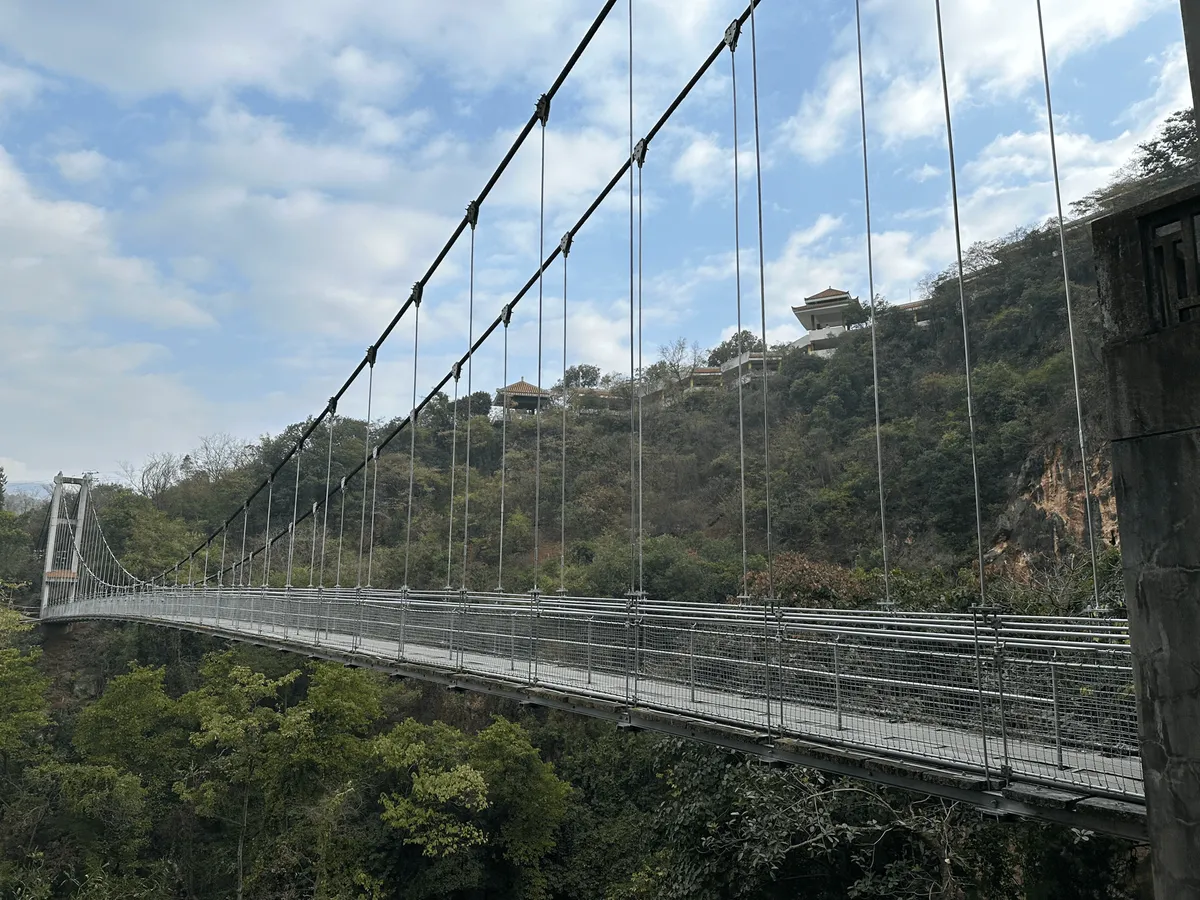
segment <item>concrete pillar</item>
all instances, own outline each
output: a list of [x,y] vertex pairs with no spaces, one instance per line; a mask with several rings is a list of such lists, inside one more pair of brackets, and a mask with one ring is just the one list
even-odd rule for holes
[[40,607],[40,614],[43,618],[51,601],[51,588],[52,582],[50,574],[54,569],[60,509],[63,490],[63,476],[60,471],[54,480],[54,485],[50,507],[48,529],[44,560],[42,591]]
[[1200,185],[1193,185],[1098,221],[1092,226],[1101,308],[1106,330],[1105,360],[1110,414],[1113,468],[1138,707],[1140,740],[1156,896],[1162,900],[1200,896],[1200,264],[1196,241],[1200,230]]
[[1184,39],[1190,75],[1191,92],[1193,99],[1193,109],[1200,113],[1200,0],[1180,0]]

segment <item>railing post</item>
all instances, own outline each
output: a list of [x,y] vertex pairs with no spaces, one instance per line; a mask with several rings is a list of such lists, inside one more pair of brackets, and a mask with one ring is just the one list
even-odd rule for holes
[[841,639],[841,634],[834,636],[833,648],[834,680],[836,727],[838,731],[843,730],[843,723],[841,697],[840,680],[841,673],[840,668],[840,655],[839,651]]
[[593,680],[592,669],[592,650],[593,636],[594,616],[589,616],[587,627],[587,684],[591,685]]
[[399,633],[397,659],[403,660],[405,655],[405,636],[407,612],[409,604],[406,591],[401,601]]
[[996,630],[996,642],[994,650],[994,657],[997,677],[998,699],[998,708],[1002,746],[1001,776],[1006,782],[1011,774],[1009,758],[1004,698],[1004,670],[1005,644],[999,640],[998,624]]
[[1061,735],[1061,722],[1058,689],[1058,651],[1054,650],[1051,657],[1050,666],[1053,709],[1053,720],[1055,742],[1057,761],[1057,765],[1060,770],[1064,768],[1063,761],[1063,753]]
[[633,659],[633,693],[632,698],[635,705],[638,701],[639,693],[643,642],[644,636],[644,625],[639,608],[636,612],[634,620],[633,648],[634,652]]
[[535,587],[530,593],[532,614],[530,623],[531,635],[531,683],[537,683],[539,675],[538,640],[538,628],[540,617],[540,591]]
[[631,620],[628,613],[623,624],[624,643],[624,659],[622,667],[624,671],[625,681],[625,701],[628,705],[630,698],[631,677],[632,661],[632,648],[631,644],[632,628]]
[[764,606],[764,618],[762,635],[763,641],[763,664],[766,732],[768,737],[772,734],[771,683],[771,643],[767,614]]
[[982,672],[982,661],[979,640],[979,618],[984,612],[980,607],[973,607],[972,612],[973,638],[976,667],[977,690],[983,762],[985,774],[985,779],[990,785],[990,766],[986,722],[986,716]]
[[362,594],[361,586],[356,586],[355,591],[355,595],[357,606],[358,619],[357,626],[357,633],[353,640],[353,649],[356,651],[361,648],[363,634],[364,602]]
[[689,647],[688,651],[689,661],[689,674],[690,700],[694,703],[696,699],[695,658],[695,640],[696,624],[694,623],[690,626],[689,635]]
[[510,671],[515,671],[516,641],[516,623],[517,615],[515,612],[510,614]]
[[782,618],[777,609],[776,614],[777,621],[776,625],[777,659],[778,673],[777,682],[780,705],[778,723],[778,733],[782,735],[785,723],[785,697],[784,662],[786,643],[786,626],[782,622]]
[[465,646],[470,635],[470,615],[468,601],[467,590],[463,589],[459,591],[460,626],[462,630],[462,634],[458,643],[457,666],[460,670],[464,668]]

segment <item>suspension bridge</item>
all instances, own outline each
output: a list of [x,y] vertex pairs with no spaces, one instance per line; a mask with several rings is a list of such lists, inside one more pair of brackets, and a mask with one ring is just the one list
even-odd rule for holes
[[[642,471],[642,173],[657,135],[706,75],[724,65],[733,84],[734,184],[740,184],[738,118],[752,119],[757,245],[758,317],[765,346],[767,328],[755,0],[717,37],[711,52],[647,132],[634,131],[631,23],[628,156],[560,240],[546,251],[545,150],[553,100],[616,4],[607,1],[444,246],[387,327],[270,474],[185,558],[149,581],[133,576],[112,552],[86,476],[56,478],[47,537],[40,617],[46,624],[110,619],[186,629],[611,720],[622,726],[702,740],[780,763],[795,763],[965,802],[996,815],[1032,816],[1135,838],[1145,837],[1144,796],[1128,628],[1116,619],[1003,615],[988,602],[971,380],[970,322],[959,219],[951,105],[938,3],[938,45],[956,240],[980,581],[978,606],[964,614],[898,612],[891,601],[877,359],[874,372],[880,531],[886,597],[877,611],[789,609],[777,602],[771,580],[771,466],[764,465],[765,522],[748,526],[747,459],[771,457],[770,417],[750,421],[743,396],[771,388],[765,365],[755,378],[748,348],[739,346],[737,390],[742,595],[729,604],[665,603],[645,591]],[[616,191],[629,197],[629,578],[624,597],[574,597],[565,589],[567,480],[553,475],[568,468],[567,441],[551,442],[557,408],[543,403],[545,283],[561,267],[564,373],[567,367],[568,262],[598,207]],[[536,300],[538,331],[532,509],[532,583],[517,585],[505,570],[504,536],[514,510],[506,493],[508,408],[501,415],[499,557],[494,586],[483,590],[468,577],[472,521],[470,409],[464,418],[460,460],[459,386],[472,394],[474,361],[481,348],[501,343],[508,382],[509,328],[518,307]],[[537,134],[541,149],[540,262],[528,280],[477,335],[475,328],[475,236],[486,201],[518,151]],[[410,561],[420,416],[436,396],[453,391],[451,502],[444,583],[412,585]],[[416,387],[426,287],[463,236],[469,244],[469,313],[464,353],[422,398]],[[384,434],[371,427],[375,361],[402,318],[412,322],[412,410]],[[402,584],[381,586],[375,560],[380,456],[408,457],[407,502],[386,512],[406,523]],[[333,440],[346,392],[365,379],[367,398],[362,460],[346,472],[333,470]],[[861,17],[856,5],[871,336],[874,349],[875,294]],[[740,194],[733,191],[737,334],[744,335]],[[747,558],[765,554],[768,588],[750,595]],[[559,580],[542,549],[559,505]],[[753,104],[750,115],[737,109],[739,66],[748,64]],[[301,467],[323,468],[323,490],[315,497],[301,490]],[[1054,157],[1054,123],[1044,37],[1040,33],[1051,153]],[[1087,531],[1098,601],[1090,486],[1086,485]],[[1071,303],[1060,193],[1058,207],[1068,319]],[[1088,459],[1075,374],[1080,450]],[[315,460],[313,447],[327,440],[327,457]]]

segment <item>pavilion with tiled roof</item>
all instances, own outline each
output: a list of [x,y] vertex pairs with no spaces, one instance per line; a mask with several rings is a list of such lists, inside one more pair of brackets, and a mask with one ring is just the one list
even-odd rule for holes
[[846,291],[830,287],[806,298],[801,306],[792,306],[792,312],[807,330],[814,331],[830,327],[843,327],[845,314],[854,302],[850,294]]
[[518,381],[496,390],[496,405],[506,408],[529,412],[533,412],[537,410],[539,395],[544,405],[547,398],[551,397],[551,393],[528,382],[522,377]]

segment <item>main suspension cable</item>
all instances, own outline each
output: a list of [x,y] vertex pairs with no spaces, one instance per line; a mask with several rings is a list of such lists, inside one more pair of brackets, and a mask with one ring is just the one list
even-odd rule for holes
[[1060,179],[1047,52],[1041,0],[1036,0],[1041,56],[1044,79],[1048,128],[1062,266],[1070,352],[1071,356],[1074,394],[1083,479],[1087,537],[1089,546],[1094,605],[1098,613],[1101,604],[1096,543],[1092,507],[1092,492],[1085,432],[1083,407],[1081,394],[1071,288]]
[[858,74],[860,101],[860,115],[862,147],[868,278],[870,299],[872,364],[878,487],[880,510],[880,530],[885,593],[884,606],[891,609],[890,574],[886,519],[886,508],[883,467],[877,336],[877,309],[874,273],[867,123],[865,109],[865,87],[860,0],[855,0]]
[[982,516],[982,503],[979,482],[974,405],[972,387],[972,378],[961,229],[950,100],[945,57],[941,5],[941,0],[935,0],[939,61],[943,93],[949,161],[959,291],[963,330],[965,379],[975,506],[980,593],[981,605],[987,605]]

